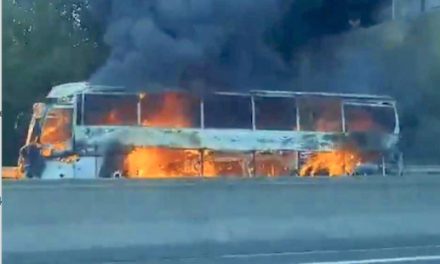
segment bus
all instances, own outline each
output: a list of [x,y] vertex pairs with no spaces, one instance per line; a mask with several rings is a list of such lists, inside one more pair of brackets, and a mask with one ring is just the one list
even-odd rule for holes
[[44,102],[34,104],[32,116],[28,125],[26,143],[20,150],[18,168],[24,178],[53,179],[92,178],[174,178],[314,176],[322,175],[335,176],[363,174],[401,174],[403,161],[398,147],[399,135],[399,119],[395,100],[389,96],[333,93],[260,90],[251,90],[242,92],[220,91],[200,93],[195,94],[182,89],[131,91],[123,87],[101,86],[83,82],[58,85],[52,88]]

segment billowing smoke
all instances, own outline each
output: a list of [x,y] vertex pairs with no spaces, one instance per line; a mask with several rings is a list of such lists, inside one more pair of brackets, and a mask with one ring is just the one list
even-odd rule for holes
[[[222,89],[268,89],[387,94],[397,97],[399,103],[404,135],[403,142],[411,152],[422,157],[440,155],[440,151],[421,143],[435,141],[440,131],[440,113],[438,109],[440,76],[440,13],[436,12],[408,20],[401,19],[366,28],[355,28],[347,32],[324,36],[339,31],[331,27],[325,30],[328,12],[322,12],[311,22],[307,22],[299,11],[286,11],[286,3],[305,3],[309,1],[255,0],[96,0],[91,2],[93,10],[106,26],[105,41],[111,49],[111,54],[105,64],[92,76],[91,81],[95,83],[125,86],[134,89],[156,89],[181,87],[193,90]],[[276,45],[269,46],[266,40],[272,38],[269,33],[274,26],[290,35],[302,38],[302,46],[289,45],[289,41],[294,42],[295,37],[287,37],[272,41]],[[356,20],[349,17],[341,22],[340,29],[356,25]],[[390,10],[373,10],[369,17],[389,15]],[[316,27],[310,35],[298,36],[312,25]],[[285,53],[294,54],[287,58],[273,47],[282,47]],[[322,1],[331,7],[332,0]],[[293,27],[289,21],[300,24]],[[300,18],[288,20],[288,16]],[[278,23],[284,19],[289,23]]]
[[404,20],[392,21],[369,28],[359,28],[343,34],[326,37],[311,43],[297,52],[293,62],[296,65],[298,80],[304,90],[318,90],[365,93],[383,93],[398,96],[405,93],[413,93],[431,84],[433,75],[431,73],[440,69],[439,53],[440,49],[440,33],[437,28],[440,24],[440,13],[431,13],[413,20]]
[[294,89],[322,91],[332,91],[377,94],[387,94],[395,97],[398,101],[401,117],[401,126],[403,133],[403,146],[407,153],[424,160],[437,159],[440,154],[440,149],[432,146],[429,142],[435,141],[440,132],[440,115],[438,104],[440,97],[439,87],[440,83],[440,12],[432,12],[410,19],[400,19],[368,28],[359,28],[343,34],[330,36],[314,41],[297,52],[293,61],[296,71]]
[[208,86],[212,89],[245,89],[281,86],[290,74],[278,54],[265,43],[265,35],[279,18],[281,13],[279,0],[156,0],[113,0],[111,1],[95,1],[91,3],[96,15],[101,17],[107,28],[104,39],[111,49],[111,54],[104,66],[92,76],[91,81],[100,84],[121,85],[134,89],[154,89],[183,87],[187,89],[204,89]]

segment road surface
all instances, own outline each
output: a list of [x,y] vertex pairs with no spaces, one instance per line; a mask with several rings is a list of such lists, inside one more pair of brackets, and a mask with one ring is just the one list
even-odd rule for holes
[[440,263],[440,175],[412,175],[404,177],[362,177],[333,179],[323,178],[307,179],[289,178],[275,179],[184,181],[59,181],[43,182],[33,181],[4,183],[3,256],[4,263],[332,263],[336,264],[361,263]]
[[278,250],[270,249],[275,246],[268,243],[262,243],[235,245],[228,249],[213,245],[195,245],[191,247],[181,248],[164,247],[151,249],[139,247],[123,248],[81,250],[71,250],[59,252],[44,252],[20,254],[16,253],[4,253],[4,263],[165,263],[198,263],[202,264],[209,263],[273,263],[286,264],[297,263],[338,264],[385,263],[440,263],[440,245],[431,244],[439,240],[428,239],[416,241],[409,239],[405,241],[397,239],[393,241],[387,241],[394,246],[374,247],[373,243],[369,246],[358,244],[354,241],[340,243],[336,242],[327,249],[303,250],[295,250],[294,242],[285,241],[283,246],[279,245]]

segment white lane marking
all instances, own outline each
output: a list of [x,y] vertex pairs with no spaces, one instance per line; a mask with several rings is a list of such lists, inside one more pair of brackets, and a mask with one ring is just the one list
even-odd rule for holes
[[393,258],[371,259],[358,260],[338,261],[316,262],[305,262],[301,264],[365,264],[386,263],[391,263],[406,262],[427,261],[436,260],[440,260],[440,255],[434,255],[432,256],[419,256],[407,257]]
[[280,252],[264,253],[260,253],[238,254],[230,254],[222,255],[221,258],[252,258],[265,257],[288,256],[298,256],[320,254],[326,254],[349,253],[364,253],[378,251],[406,250],[429,249],[439,249],[440,245],[428,245],[424,246],[409,246],[395,247],[373,248],[358,249],[336,250],[329,250],[295,251]]

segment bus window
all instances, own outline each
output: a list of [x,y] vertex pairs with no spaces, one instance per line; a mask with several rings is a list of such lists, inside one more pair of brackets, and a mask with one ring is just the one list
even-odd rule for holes
[[112,95],[90,94],[86,94],[84,100],[84,120],[84,125],[137,125],[137,105],[139,99],[137,95]]
[[40,140],[41,144],[50,144],[55,145],[65,143],[71,139],[72,135],[72,109],[64,108],[54,108],[49,110],[46,116],[42,126]]
[[196,128],[200,127],[200,99],[189,94],[176,92],[168,92],[162,93],[153,94],[155,93],[141,95],[141,122],[143,126],[159,127],[164,128],[190,128],[188,127]]
[[311,97],[307,98],[301,98],[298,102],[299,106],[300,122],[300,129],[303,131],[336,132],[342,132],[342,126],[341,101],[336,99],[328,98],[322,98]]
[[256,129],[269,130],[296,130],[297,123],[296,122],[296,103],[294,98],[287,98],[265,97],[254,97],[255,107],[255,111]]
[[390,107],[382,107],[363,105],[346,105],[344,108],[346,123],[347,132],[367,132],[365,131],[380,132],[393,133],[396,125],[396,121],[394,108]]
[[204,119],[206,128],[219,128],[242,129],[252,129],[252,109],[251,98],[246,96],[215,95],[204,98]]

